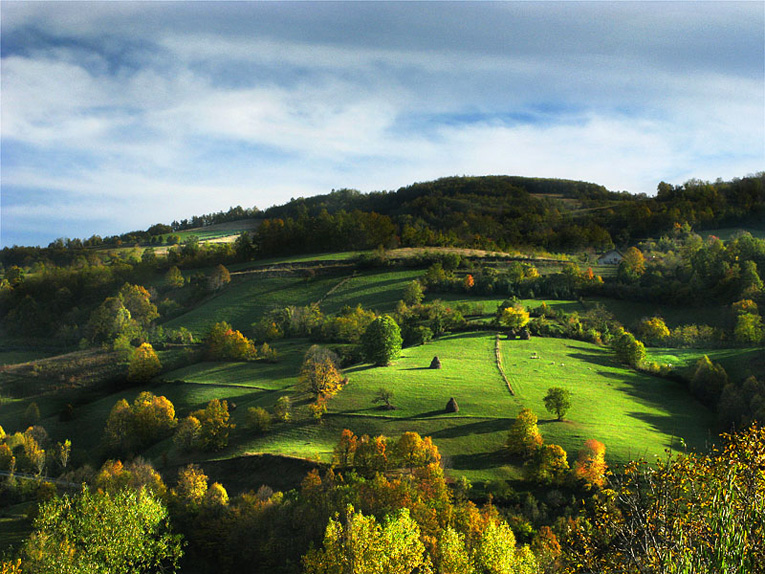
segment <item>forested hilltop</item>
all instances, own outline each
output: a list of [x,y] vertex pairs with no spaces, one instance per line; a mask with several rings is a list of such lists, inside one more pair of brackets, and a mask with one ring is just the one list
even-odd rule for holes
[[655,197],[611,191],[589,182],[497,176],[445,178],[388,192],[341,190],[265,209],[239,207],[110,237],[60,238],[46,247],[13,246],[0,253],[0,573],[62,572],[87,573],[477,574],[674,573],[765,574],[765,377],[765,173],[729,181],[660,184]]
[[689,225],[700,231],[739,224],[761,224],[765,216],[765,175],[759,174],[726,182],[692,180],[678,187],[661,182],[654,197],[609,191],[600,185],[575,181],[504,176],[452,177],[405,187],[393,192],[362,193],[348,188],[313,197],[295,199],[286,204],[265,209],[234,207],[226,211],[182,220],[116,236],[57,240],[45,248],[16,247],[3,249],[0,260],[4,267],[48,259],[59,265],[73,260],[83,249],[106,246],[159,245],[182,241],[177,232],[255,217],[259,226],[248,249],[261,256],[343,250],[421,246],[452,246],[502,250],[524,246],[571,253],[588,247],[599,250],[625,245],[667,232],[676,223]]

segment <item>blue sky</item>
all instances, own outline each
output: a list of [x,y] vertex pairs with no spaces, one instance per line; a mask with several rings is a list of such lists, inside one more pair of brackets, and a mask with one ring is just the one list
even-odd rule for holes
[[765,169],[765,2],[17,2],[0,2],[2,21],[2,173],[2,244],[47,244],[57,238],[110,235],[239,205],[259,208],[348,186],[363,191],[386,190],[449,175],[504,174],[579,179],[598,183],[614,190],[653,193],[658,182],[739,177]]

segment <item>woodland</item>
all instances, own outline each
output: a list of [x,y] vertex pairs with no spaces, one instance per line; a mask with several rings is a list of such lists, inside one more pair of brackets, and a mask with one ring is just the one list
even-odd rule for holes
[[[0,258],[0,572],[403,574],[712,573],[765,573],[765,199],[765,173],[730,180],[659,183],[655,196],[614,191],[586,182],[505,176],[451,177],[369,194],[347,188],[262,209],[238,207],[117,235],[58,239],[47,246],[6,246]],[[616,264],[600,259],[612,250]]]

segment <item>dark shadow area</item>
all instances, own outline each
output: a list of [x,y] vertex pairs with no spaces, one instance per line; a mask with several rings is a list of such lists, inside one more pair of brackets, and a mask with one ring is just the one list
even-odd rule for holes
[[508,463],[508,456],[499,450],[497,451],[471,454],[458,454],[450,457],[451,467],[456,470],[481,470],[496,467]]
[[571,353],[569,356],[573,359],[577,359],[589,363],[605,367],[612,367],[616,366],[614,358],[608,353],[604,352],[597,354],[587,352],[587,354],[581,353]]
[[[430,433],[433,439],[446,438],[455,438],[467,435],[486,434],[501,431],[506,431],[510,428],[511,421],[504,419],[492,419],[458,426],[437,431]],[[437,411],[442,414],[445,411]]]
[[[410,367],[412,368],[400,369],[405,371],[424,370],[431,370],[430,367]],[[436,370],[438,369],[434,369],[432,370]]]

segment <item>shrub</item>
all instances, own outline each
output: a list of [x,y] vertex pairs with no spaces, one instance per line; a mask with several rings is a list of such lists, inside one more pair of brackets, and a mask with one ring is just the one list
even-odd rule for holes
[[261,434],[266,432],[269,430],[271,423],[271,415],[266,410],[261,407],[249,407],[247,410],[246,419],[248,427],[255,432]]

